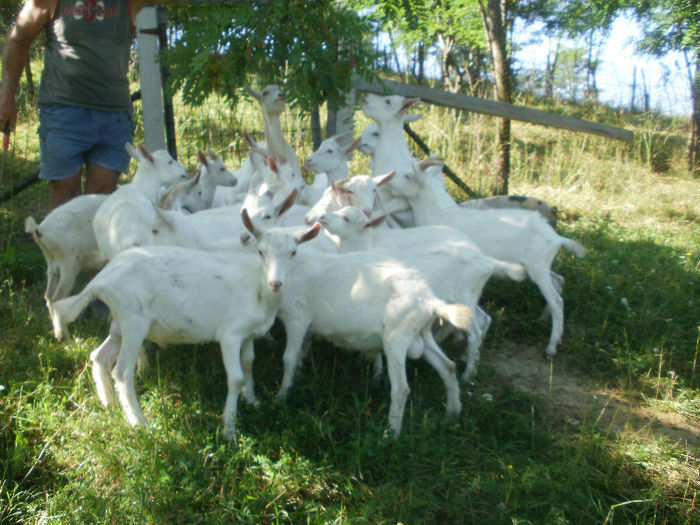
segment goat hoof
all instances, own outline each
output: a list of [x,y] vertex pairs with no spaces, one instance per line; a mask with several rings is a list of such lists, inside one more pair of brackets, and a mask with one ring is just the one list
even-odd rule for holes
[[231,426],[233,427],[227,427],[222,431],[222,435],[225,441],[229,442],[233,442],[236,438],[236,430],[235,426]]

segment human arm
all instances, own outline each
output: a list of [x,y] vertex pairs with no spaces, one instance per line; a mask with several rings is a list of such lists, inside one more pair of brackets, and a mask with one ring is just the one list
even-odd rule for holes
[[56,0],[27,0],[21,9],[5,43],[3,50],[2,63],[2,83],[0,87],[0,128],[4,128],[6,123],[9,123],[10,130],[15,131],[17,115],[15,97],[21,76],[32,44],[36,38],[49,21],[50,15],[56,4]]

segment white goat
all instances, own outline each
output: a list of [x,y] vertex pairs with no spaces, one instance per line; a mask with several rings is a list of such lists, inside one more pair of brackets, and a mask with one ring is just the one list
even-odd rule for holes
[[[398,95],[381,96],[374,94],[365,94],[360,100],[360,106],[365,115],[375,121],[379,129],[379,135],[375,148],[372,163],[372,172],[374,176],[394,170],[399,173],[403,173],[412,169],[415,160],[410,152],[403,129],[403,125],[410,109],[420,103],[420,99],[403,97]],[[380,188],[379,197],[385,211],[402,226],[413,226],[414,222],[408,202],[404,197],[393,192],[391,184]],[[389,225],[397,226],[393,219]]]
[[153,207],[162,186],[169,187],[187,178],[186,169],[162,149],[151,154],[143,145],[137,148],[130,144],[125,147],[132,157],[140,162],[131,182],[120,187],[108,197],[96,212],[93,222],[94,231],[100,251],[106,259],[110,259],[123,250],[130,247],[151,244],[151,224],[155,213]]
[[347,139],[349,132],[343,134],[337,135],[324,140],[316,150],[306,159],[305,166],[315,173],[317,177],[322,173],[325,173],[329,181],[336,182],[348,176],[348,161],[352,158],[352,154],[360,144],[361,138],[357,139],[346,146],[343,146],[343,142]]
[[437,185],[429,182],[428,177],[441,176],[442,160],[429,159],[416,166],[414,170],[392,180],[393,190],[405,196],[410,202],[418,225],[442,224],[451,226],[467,235],[484,253],[500,260],[522,264],[531,280],[538,286],[551,312],[552,326],[550,339],[545,352],[549,358],[554,356],[563,333],[564,315],[564,304],[559,292],[563,278],[551,272],[551,266],[561,247],[572,251],[577,257],[583,257],[587,250],[578,242],[558,235],[537,212],[515,209],[503,210],[471,209],[458,206],[446,192],[442,195],[436,191]]
[[478,209],[526,209],[536,211],[542,215],[553,228],[556,228],[558,209],[537,198],[526,196],[504,195],[499,195],[478,199],[472,199],[461,202],[459,205],[463,207]]
[[301,190],[306,184],[303,178],[299,161],[296,153],[284,136],[279,116],[284,112],[286,106],[285,95],[281,88],[276,85],[268,85],[259,92],[246,85],[245,90],[258,101],[262,110],[265,140],[264,147],[276,157],[284,157],[291,166],[291,176],[294,180],[297,188]]
[[[157,245],[172,245],[211,251],[227,249],[238,242],[238,237],[245,231],[244,224],[239,220],[241,210],[237,205],[218,208],[214,208],[187,215],[175,210],[166,210],[156,207],[154,220],[151,226],[152,244]],[[279,225],[280,218],[293,204],[296,197],[295,190],[287,199],[275,208],[271,205],[259,208],[249,207],[252,201],[246,201],[245,208],[254,223],[262,225],[266,227]]]
[[377,197],[378,189],[389,183],[395,174],[395,170],[386,174],[374,177],[367,175],[356,175],[346,179],[342,179],[328,188],[318,202],[308,211],[305,220],[308,225],[316,221],[325,213],[339,209],[344,206],[351,205],[360,209],[369,217],[377,207],[383,211]]
[[445,319],[458,328],[467,329],[473,312],[467,306],[447,304],[435,296],[419,272],[407,268],[399,261],[378,253],[360,253],[330,254],[300,250],[296,265],[292,268],[286,292],[283,296],[278,315],[286,328],[287,342],[284,353],[284,374],[279,393],[279,398],[285,398],[302,354],[302,344],[307,333],[321,336],[342,347],[372,355],[382,351],[386,357],[391,387],[391,401],[389,413],[389,426],[395,437],[400,434],[405,404],[409,391],[405,367],[405,359],[424,357],[439,373],[446,387],[448,414],[455,414],[462,410],[454,363],[444,354],[433,338],[430,327],[437,318]]
[[223,433],[226,440],[234,437],[239,392],[245,387],[245,397],[248,402],[256,401],[252,386],[253,340],[266,334],[273,323],[280,300],[287,266],[296,253],[297,245],[314,237],[319,231],[318,225],[295,236],[265,232],[253,227],[244,211],[243,222],[258,237],[259,257],[251,254],[231,252],[218,256],[178,247],[151,247],[130,249],[119,254],[78,294],[55,303],[52,318],[55,336],[60,339],[68,336],[67,325],[74,320],[91,300],[100,299],[108,306],[113,317],[109,338],[91,353],[93,376],[101,402],[107,407],[113,404],[114,396],[108,372],[116,359],[112,375],[128,421],[133,426],[145,424],[146,420],[139,406],[134,387],[134,370],[143,341],[147,339],[160,344],[200,343],[216,341],[220,344],[227,376],[228,390],[223,416]]
[[212,207],[215,191],[218,186],[227,187],[235,187],[238,181],[235,177],[227,168],[223,160],[211,150],[206,153],[199,151],[198,156],[202,165],[197,182],[193,187],[189,189],[181,199],[182,207],[191,212],[195,212]]
[[82,271],[88,272],[98,270],[107,262],[99,250],[92,224],[95,213],[108,196],[103,194],[80,195],[52,210],[38,225],[32,216],[25,218],[25,231],[31,234],[44,255],[47,266],[47,282],[44,296],[50,312],[52,302],[65,297],[71,293],[78,273]]
[[[368,169],[372,170],[374,163],[374,157],[380,134],[380,128],[376,121],[371,121],[365,128],[359,137],[360,143],[357,149],[362,153],[370,157],[368,164]],[[408,114],[407,112],[404,116],[404,123],[408,123],[413,122],[422,117],[422,114]]]
[[451,227],[436,225],[403,229],[377,228],[383,217],[369,220],[358,208],[345,207],[339,210],[325,214],[319,220],[320,224],[338,238],[338,252],[343,253],[357,251],[380,251],[400,260],[409,267],[418,269],[425,277],[431,289],[440,299],[469,306],[475,314],[468,332],[468,347],[461,358],[468,363],[461,379],[466,382],[475,375],[479,360],[480,345],[491,321],[490,316],[478,306],[484,285],[492,275],[523,281],[527,274],[522,265],[500,261],[486,255],[465,235]]

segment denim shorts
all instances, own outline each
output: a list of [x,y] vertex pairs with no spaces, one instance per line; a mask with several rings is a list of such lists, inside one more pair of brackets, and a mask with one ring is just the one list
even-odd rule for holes
[[113,171],[124,173],[128,170],[130,157],[125,148],[126,143],[133,141],[133,126],[131,114],[125,111],[121,112],[103,111],[54,103],[41,103],[40,108],[40,124],[38,130],[40,141],[40,178],[47,180],[61,180],[76,174],[85,163],[95,163]]

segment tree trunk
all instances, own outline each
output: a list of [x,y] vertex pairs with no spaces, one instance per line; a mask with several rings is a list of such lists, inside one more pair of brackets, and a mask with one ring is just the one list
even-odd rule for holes
[[545,76],[545,96],[550,99],[554,99],[554,80],[557,66],[560,55],[562,36],[561,33],[556,36],[556,46],[552,57],[551,48],[548,52]]
[[[487,0],[484,6],[484,0],[480,0],[479,3],[491,60],[494,82],[494,88],[497,102],[512,103],[511,75],[510,62],[507,52],[506,37],[506,0]],[[499,168],[492,190],[494,194],[504,195],[508,193],[508,186],[510,166],[510,135],[511,127],[509,119],[502,119],[499,128]]]
[[425,46],[422,40],[418,45],[418,79],[419,83],[424,80],[425,70],[424,71],[425,55]]

